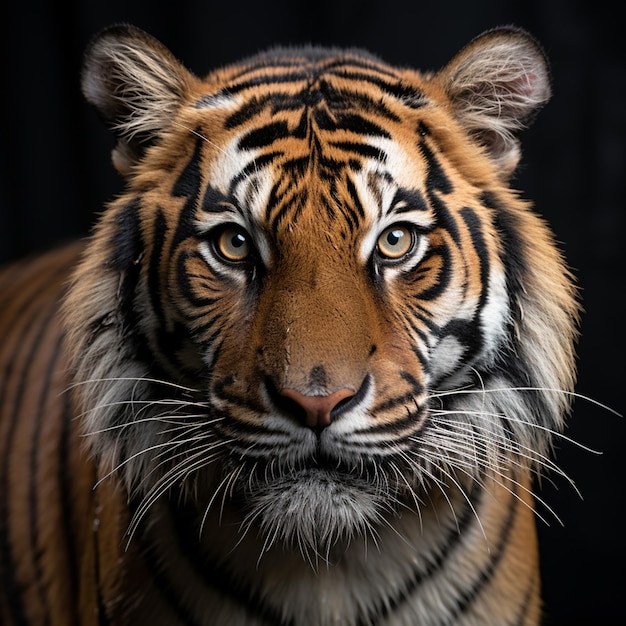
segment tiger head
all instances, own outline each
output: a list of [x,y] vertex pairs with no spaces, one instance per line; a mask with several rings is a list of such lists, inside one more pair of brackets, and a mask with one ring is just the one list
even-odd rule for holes
[[479,481],[482,474],[544,465],[552,431],[561,430],[573,381],[577,307],[571,279],[544,223],[508,184],[519,159],[517,132],[551,96],[548,69],[540,47],[525,33],[512,29],[491,30],[470,43],[440,72],[429,74],[392,67],[363,51],[309,48],[271,50],[198,79],[158,42],[135,27],[116,26],[97,36],[86,55],[82,90],[118,138],[112,161],[128,182],[124,191],[101,216],[74,279],[65,307],[68,338],[89,449],[104,470],[118,474],[143,515],[162,493],[182,492],[200,511],[229,506],[268,537],[314,548],[356,534],[443,485]]

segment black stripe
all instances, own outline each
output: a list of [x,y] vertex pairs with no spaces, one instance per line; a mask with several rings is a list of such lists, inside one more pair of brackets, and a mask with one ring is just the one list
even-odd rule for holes
[[367,119],[358,113],[348,113],[338,114],[335,119],[335,129],[349,131],[361,135],[381,137],[391,139],[391,134],[385,128]]
[[[349,194],[352,200],[357,213],[359,218],[364,219],[365,217],[365,211],[362,204],[358,193],[356,187],[351,179],[347,177],[346,182],[346,187]],[[359,223],[357,218],[357,224]]]
[[306,155],[301,157],[297,157],[285,160],[281,165],[283,170],[288,171],[290,174],[299,179],[305,174],[311,165],[312,160],[310,155]]
[[[242,441],[247,439],[250,440],[255,439],[261,436],[267,435],[267,428],[262,426],[253,425],[249,423],[240,422],[232,417],[229,413],[220,411],[221,412],[214,411],[211,416],[220,419],[214,427],[220,434],[223,438],[228,439],[232,437]],[[268,444],[270,447],[265,446],[261,447],[255,440],[254,450],[274,450],[274,444]],[[236,403],[230,397],[229,399],[233,405],[238,404],[245,408],[245,402]]]
[[[529,265],[527,261],[528,245],[520,234],[523,230],[518,217],[499,201],[496,195],[488,192],[483,192],[479,199],[484,205],[493,210],[493,223],[498,232],[499,238],[502,243],[502,261],[505,269],[506,281],[509,293],[513,295],[522,292]],[[518,322],[521,314],[517,307],[513,307],[511,313]]]
[[419,120],[416,131],[422,137],[426,137],[430,135],[431,133],[429,126],[422,120]]
[[[521,235],[522,229],[519,218],[500,201],[495,194],[484,192],[479,199],[494,212],[493,220],[501,241],[503,251],[501,258],[504,266],[508,294],[511,301],[524,292],[524,285],[529,265],[527,258],[530,251],[527,244]],[[513,305],[510,312],[512,318],[508,328],[509,344],[502,347],[498,367],[493,370],[511,382],[512,386],[527,387],[541,387],[532,372],[519,357],[519,339],[514,327],[521,322],[521,308]],[[532,414],[539,418],[539,423],[543,423],[546,416],[551,416],[552,412],[542,392],[530,389],[519,396],[528,407]]]
[[70,577],[70,585],[74,598],[80,581],[80,570],[78,564],[75,541],[75,530],[72,525],[73,520],[71,503],[72,499],[70,486],[75,479],[76,468],[72,467],[68,462],[70,453],[71,433],[71,427],[73,419],[71,391],[66,389],[60,399],[62,404],[59,441],[58,443],[57,482],[59,486],[59,503],[61,510],[63,541],[68,557],[67,562],[67,572]]
[[[206,347],[211,347],[217,337],[219,337],[224,326],[224,313],[216,313],[209,318],[203,320],[202,324],[197,324],[197,319],[205,315],[198,315],[194,321],[194,330],[193,335],[195,340],[201,340]],[[197,377],[200,373],[196,370],[192,374]],[[205,336],[207,332],[210,332],[209,338]]]
[[[361,51],[358,56],[352,54],[346,55],[340,51],[331,50],[325,53],[329,55],[329,62],[322,67],[322,71],[327,72],[345,78],[350,78],[354,76],[356,81],[360,82],[367,79],[376,80],[378,75],[396,80],[397,75],[395,70],[386,66],[376,57],[366,52]],[[359,73],[353,72],[354,69],[366,71]]]
[[260,86],[278,85],[292,83],[300,83],[304,81],[309,81],[310,75],[306,68],[297,68],[293,71],[271,75],[264,74],[247,79],[237,83],[231,83],[225,89],[226,95],[234,95],[242,91]]
[[[33,326],[38,325],[38,329],[30,346],[17,390],[16,401],[11,412],[13,417],[6,440],[6,446],[2,454],[3,466],[1,474],[0,493],[2,497],[0,505],[0,555],[3,566],[3,582],[8,598],[8,605],[9,611],[15,624],[20,626],[28,624],[19,582],[16,577],[17,566],[13,553],[10,539],[9,520],[10,514],[8,480],[10,454],[14,437],[22,401],[25,393],[25,380],[32,364],[38,353],[37,349],[45,332],[55,315],[55,310],[48,311],[43,320],[39,323],[39,311],[38,309],[24,329],[24,341],[20,341],[19,345],[23,345]],[[9,369],[12,369],[13,360],[9,364]],[[0,398],[0,407],[4,404]]]
[[[191,281],[198,277],[187,271],[186,265],[188,260],[195,258],[199,259],[204,264],[206,262],[200,253],[195,251],[182,251],[179,255],[177,261],[177,267],[178,287],[187,302],[194,308],[204,308],[212,306],[219,302],[219,298],[214,296],[217,292],[211,289],[209,284],[205,281],[204,286],[206,291],[200,296],[192,287]],[[206,315],[205,311],[198,312],[198,317]]]
[[260,98],[254,97],[245,103],[234,113],[227,118],[224,124],[224,128],[229,130],[237,127],[245,123],[262,112],[270,100],[271,96],[265,96]]
[[[41,563],[42,552],[39,547],[38,534],[38,523],[40,515],[38,503],[38,494],[40,487],[37,482],[38,476],[38,455],[40,451],[42,421],[44,414],[46,400],[48,399],[52,379],[60,356],[62,336],[59,334],[52,353],[49,358],[43,379],[40,383],[40,392],[34,417],[34,426],[31,438],[31,445],[29,463],[29,534],[32,553],[35,555],[34,566],[36,579],[35,584],[41,600],[41,605],[45,606],[47,597],[45,593],[45,584]],[[45,623],[49,623],[49,616],[46,612]],[[45,511],[43,516],[45,520]]]
[[189,532],[189,524],[188,519],[180,509],[171,512],[177,529],[176,535],[180,541],[181,551],[192,565],[202,579],[208,583],[223,596],[228,599],[251,615],[257,620],[270,626],[298,626],[291,620],[284,620],[281,614],[281,609],[277,609],[269,605],[264,598],[247,585],[242,582],[240,578],[235,578],[225,566],[215,563],[207,564],[202,558],[198,545],[193,540],[199,536],[199,532]]
[[335,209],[327,197],[325,195],[320,198],[319,202],[324,209],[326,213],[328,220],[333,221],[336,219],[336,211]]
[[[302,108],[316,108],[315,119],[321,129],[330,130],[345,129],[359,134],[392,137],[386,129],[356,113],[340,113],[346,109],[346,103],[352,103],[368,112],[396,121],[398,117],[393,113],[378,99],[372,98],[366,94],[342,89],[338,89],[325,80],[321,80],[318,88],[306,88],[294,94],[279,92],[260,98],[254,98],[243,106],[226,120],[225,127],[229,129],[237,127],[260,114],[266,106],[271,105],[273,115],[282,111],[292,111]],[[350,77],[359,83],[368,82],[372,83],[393,95],[401,94],[407,97],[406,103],[410,106],[416,100],[410,88],[398,87],[394,84],[374,79],[366,75],[354,74]],[[329,116],[327,110],[317,107],[323,100],[331,110],[339,112],[336,117]],[[272,77],[266,82],[271,83],[277,82]],[[342,73],[342,78],[346,78],[348,73]]]
[[[255,98],[241,106],[239,110],[227,118],[224,128],[233,129],[249,121],[261,113],[266,107],[271,106],[271,115],[286,111],[294,111],[302,108],[305,113],[307,108],[312,107],[319,103],[323,97],[320,90],[306,88],[295,94],[283,92],[279,92],[259,98]],[[303,114],[299,125],[293,133],[297,138],[306,136],[307,120]]]
[[167,222],[164,211],[161,207],[157,207],[155,213],[151,231],[152,249],[149,261],[147,283],[150,301],[152,309],[158,321],[158,326],[162,328],[165,326],[165,317],[160,297],[162,293],[161,282],[161,265],[163,254],[163,248],[168,228]]
[[[361,200],[354,184],[350,178],[346,178],[346,187],[354,205],[354,209],[348,204],[344,203],[343,202],[339,208],[344,217],[348,220],[348,227],[351,232],[353,232],[358,229],[361,219],[365,217],[365,212],[361,203]],[[333,183],[331,193],[336,197],[336,184]]]
[[175,182],[172,189],[172,195],[176,197],[185,197],[196,200],[199,191],[201,179],[201,171],[200,164],[202,156],[202,148],[205,141],[202,137],[198,136],[194,147],[194,151],[187,164]]
[[509,501],[508,514],[501,530],[499,540],[495,549],[489,552],[489,560],[486,568],[481,570],[471,586],[465,591],[461,593],[452,613],[447,622],[451,626],[458,623],[458,618],[471,606],[487,583],[492,579],[497,570],[497,568],[506,551],[514,524],[519,504],[517,496],[517,485],[513,482],[512,487],[511,501]]
[[[149,301],[157,321],[154,329],[156,344],[146,341],[134,340],[137,354],[144,360],[157,368],[163,367],[165,363],[176,369],[181,364],[172,357],[179,354],[179,350],[187,335],[179,324],[170,332],[165,331],[166,325],[166,315],[162,300],[163,290],[161,283],[162,273],[162,265],[179,247],[182,242],[196,235],[194,216],[200,192],[202,150],[204,143],[203,138],[197,138],[192,156],[173,185],[172,192],[174,196],[187,198],[183,208],[173,225],[175,229],[171,238],[169,249],[165,247],[169,228],[165,211],[160,207],[155,207],[151,231],[149,238],[152,248],[147,264],[147,285]],[[137,290],[133,288],[125,317],[129,330],[126,334],[129,342],[140,327],[138,316],[133,307],[133,303]],[[129,272],[129,287],[135,285],[138,278],[138,268],[133,272]],[[155,355],[160,357],[160,363],[153,363]],[[152,347],[153,354],[149,354]]]
[[[433,577],[451,557],[454,551],[462,545],[461,541],[475,515],[474,509],[464,499],[462,515],[456,517],[457,525],[452,525],[443,541],[439,545],[439,551],[433,546],[432,560],[428,561],[423,572],[414,569],[413,573],[406,577],[404,583],[395,585],[395,588],[390,595],[378,602],[376,606],[358,621],[357,626],[375,626],[405,604],[409,602],[416,591],[426,580]],[[476,482],[468,496],[468,501],[473,502],[476,509],[480,507],[480,500],[477,495],[483,496],[483,492]]]
[[228,197],[214,187],[208,185],[205,191],[203,199],[201,203],[201,210],[207,213],[220,214],[232,210],[228,205],[236,206],[236,202],[234,198]]
[[266,203],[265,212],[265,222],[268,223],[271,221],[271,216],[276,206],[280,204],[286,193],[287,192],[281,189],[282,185],[281,180],[276,180],[273,185],[271,189]]
[[[103,310],[102,315],[91,324],[88,330],[92,337],[107,330],[118,313],[123,321],[123,326],[127,342],[133,345],[139,354],[144,350],[144,343],[137,338],[137,317],[135,313],[133,304],[137,291],[137,284],[139,279],[143,249],[139,216],[140,204],[138,199],[135,199],[122,208],[116,216],[115,230],[111,241],[113,252],[109,262],[111,269],[119,274],[117,298],[110,302],[112,310]],[[117,312],[113,310],[117,304]]]
[[337,180],[346,167],[347,161],[332,158],[327,156],[321,155],[321,146],[318,151],[320,153],[319,162],[320,169],[319,174],[322,179],[331,186],[331,190],[336,190],[337,184]]
[[370,95],[353,90],[338,89],[325,80],[320,80],[320,90],[323,94],[328,107],[333,111],[343,111],[349,106],[367,113],[393,121],[399,121],[398,116],[388,109],[386,105],[380,97],[373,98]]
[[[391,203],[391,207],[395,215],[396,214],[417,210],[422,211],[427,211],[429,207],[420,191],[416,189],[402,188],[398,188]],[[404,204],[400,208],[394,208],[400,203]]]
[[[170,510],[174,527],[172,540],[178,543],[179,555],[196,573],[197,577],[242,610],[268,626],[297,626],[291,622],[282,620],[279,612],[265,605],[262,600],[254,592],[232,577],[227,569],[214,563],[207,564],[196,540],[200,535],[197,526],[189,521],[194,515],[186,515],[182,509],[176,509],[172,506]],[[135,534],[141,545],[141,552],[145,560],[148,571],[152,573],[152,581],[166,600],[170,609],[175,612],[180,622],[189,626],[201,626],[183,600],[184,593],[180,581],[170,578],[169,573],[163,566],[162,556],[156,544],[150,541],[151,532],[148,519],[145,529]],[[130,509],[136,509],[138,503],[133,502]]]
[[384,150],[366,143],[363,143],[351,141],[333,141],[329,144],[348,153],[356,154],[363,157],[375,159],[382,163],[386,162],[387,156]]
[[[442,373],[443,378],[448,377],[460,369],[465,368],[484,347],[484,337],[482,329],[475,319],[470,320],[458,319],[454,319],[441,328],[439,334],[440,339],[447,337],[454,337],[463,345],[464,349],[462,359],[457,363],[457,367]],[[436,389],[441,380],[439,380],[431,383]]]
[[[391,408],[395,406],[405,406],[405,415],[402,417],[396,417],[388,423],[354,429],[353,434],[377,435],[387,433],[388,435],[398,437],[398,435],[416,437],[421,433],[426,425],[427,421],[423,418],[426,407],[416,405],[412,393],[385,402],[385,408]],[[379,465],[383,466],[392,462],[396,465],[405,463],[405,456],[401,454],[396,456],[392,453],[380,457],[378,460]],[[366,442],[359,445],[364,455],[372,456],[370,451],[370,442]],[[359,444],[354,444],[355,449]],[[420,425],[416,428],[417,422]]]
[[[93,584],[96,591],[96,607],[92,607],[97,611],[98,623],[99,626],[110,626],[110,621],[107,614],[106,604],[102,595],[101,570],[100,553],[101,555],[100,543],[99,526],[94,524],[92,528],[93,549],[94,559]],[[95,495],[94,508],[96,512],[101,506],[98,500],[98,492],[96,488]]]
[[[256,413],[264,413],[265,407],[257,401],[252,400],[248,395],[237,395],[227,390],[228,386],[232,385],[232,381],[230,377],[225,378],[216,382],[213,389],[213,395],[218,398],[226,401],[233,405],[241,408],[248,409]],[[266,433],[268,430],[264,427],[258,427],[258,433]],[[241,424],[242,427],[247,428],[252,426],[249,423]],[[272,385],[269,377],[265,384]],[[224,416],[229,418],[231,416]]]
[[453,185],[433,152],[424,139],[418,142],[418,147],[427,164],[427,171],[426,186],[429,192],[435,190],[447,195],[453,191]]
[[[0,472],[0,558],[3,590],[7,600],[7,607],[13,626],[29,626],[21,592],[21,587],[16,575],[17,567],[12,548],[9,525],[10,514],[8,480],[10,460],[17,420],[23,392],[24,377],[37,353],[37,347],[46,328],[56,313],[52,310],[47,313],[29,349],[25,366],[23,370],[19,392],[13,410],[7,412],[12,418],[0,457],[2,465]],[[41,311],[37,308],[31,310],[31,315],[23,327],[20,340],[17,344],[19,350],[26,345],[28,337],[32,336],[32,331],[39,321]],[[42,287],[53,283],[57,275],[66,271],[66,266],[56,268],[52,274],[43,273],[37,274],[38,282]],[[17,354],[15,352],[5,365],[5,380],[9,379],[16,365]],[[14,315],[14,319],[21,322],[32,302],[25,298],[20,310]],[[0,385],[0,408],[6,406],[4,397],[7,390],[6,385]],[[33,288],[34,293],[42,294]]]
[[[411,86],[401,82],[393,71],[384,72],[391,80],[387,80],[373,73],[369,72],[352,71],[347,69],[342,69],[329,72],[342,78],[351,80],[358,84],[367,83],[371,84],[399,100],[404,104],[414,109],[421,108],[426,102],[423,92]],[[374,69],[379,72],[379,67]]]
[[313,118],[317,126],[321,130],[334,130],[336,127],[336,120],[334,116],[330,114],[329,110],[325,107],[317,107],[313,112]]
[[238,143],[238,148],[242,150],[252,150],[266,147],[278,140],[285,138],[289,136],[289,127],[286,121],[280,119],[279,121],[271,122],[261,127],[251,130],[241,137]]
[[255,174],[267,165],[271,163],[276,159],[282,156],[284,152],[278,151],[274,151],[269,153],[261,155],[246,165],[232,180],[229,186],[228,197],[236,197],[235,189],[243,181],[247,179],[251,174]]
[[[202,138],[198,138],[192,156],[173,186],[172,192],[174,196],[187,198],[183,208],[176,221],[176,227],[171,244],[171,249],[175,250],[181,242],[196,235],[195,220],[194,220],[196,209],[200,195],[200,190],[202,179],[201,169],[202,151],[205,142]],[[159,208],[159,213],[163,212]]]
[[513,626],[524,626],[533,601],[535,591],[539,581],[538,574],[536,573],[531,578],[528,584],[527,589],[519,609],[518,617]]
[[115,218],[115,230],[112,239],[112,243],[113,255],[109,262],[114,269],[122,271],[131,267],[136,263],[140,256],[142,247],[139,219],[138,214],[140,207],[139,201],[135,198],[118,212]]
[[428,190],[428,199],[434,213],[435,213],[437,225],[445,229],[450,235],[457,246],[460,246],[461,242],[460,234],[457,223],[454,217],[443,200],[441,200],[437,193]]
[[[374,57],[368,58],[364,53],[360,56],[347,56],[340,50],[317,48],[280,49],[251,58],[239,76],[240,81],[229,84],[224,90],[225,95],[235,94],[243,90],[261,85],[306,82],[310,85],[327,72],[357,82],[367,81],[376,84],[387,85],[392,84],[374,76],[377,74],[398,80],[394,70],[387,68]],[[288,70],[279,74],[267,75],[273,69]],[[261,69],[261,74],[244,79],[247,75],[255,73]],[[354,71],[364,69],[365,72]]]
[[[375,405],[372,410],[373,413],[381,412],[402,404],[412,403],[415,397],[420,395],[423,391],[423,385],[409,373],[405,371],[401,371],[400,374],[401,378],[410,385],[410,390],[402,395],[389,398]],[[373,430],[371,427],[366,430],[369,432]]]
[[482,309],[486,301],[488,293],[488,287],[490,270],[489,253],[482,231],[482,222],[474,210],[468,207],[465,207],[460,210],[460,214],[464,221],[470,234],[474,250],[475,250],[479,259],[481,290],[479,301],[478,308]]
[[[288,217],[292,225],[296,223],[306,204],[308,197],[308,189],[303,186],[294,190],[292,194],[288,198],[283,197],[282,206],[273,218],[270,224],[270,228],[271,232],[277,232],[281,223]],[[270,208],[268,203],[268,209]]]
[[433,300],[442,295],[448,289],[452,275],[451,261],[450,252],[447,246],[437,246],[429,249],[416,270],[416,275],[422,271],[419,267],[424,267],[426,260],[432,256],[437,255],[441,257],[441,265],[438,271],[437,277],[433,280],[431,286],[416,294],[415,297],[419,303]]

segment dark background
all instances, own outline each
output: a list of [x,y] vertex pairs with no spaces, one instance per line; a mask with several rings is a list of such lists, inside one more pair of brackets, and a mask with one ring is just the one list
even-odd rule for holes
[[[496,25],[515,24],[528,29],[541,41],[552,63],[555,96],[523,137],[524,158],[514,182],[549,220],[581,285],[586,312],[582,323],[578,392],[624,413],[624,205],[621,183],[626,173],[626,65],[619,5],[600,2],[463,0],[455,2],[382,0],[250,1],[179,0],[169,3],[130,0],[93,3],[6,0],[1,8],[0,99],[0,262],[47,247],[87,232],[102,204],[123,188],[108,159],[113,142],[81,97],[78,80],[82,53],[91,36],[111,22],[128,21],[151,32],[198,74],[270,45],[307,42],[365,47],[392,63],[436,70],[473,36]],[[557,447],[557,462],[577,484],[583,498],[563,479],[553,475],[543,481],[542,493],[565,526],[543,511],[550,525],[539,523],[548,624],[622,624],[624,596],[623,473],[624,420],[585,400],[577,400],[567,436],[602,454],[591,453],[563,440]]]

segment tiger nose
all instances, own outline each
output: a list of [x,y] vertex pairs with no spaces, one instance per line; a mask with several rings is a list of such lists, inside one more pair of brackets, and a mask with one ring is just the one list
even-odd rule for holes
[[342,388],[328,395],[318,395],[310,396],[304,395],[293,389],[285,388],[280,391],[280,395],[296,404],[299,408],[304,424],[308,427],[312,429],[320,430],[330,425],[332,412],[345,400],[354,396],[355,392],[347,388]]

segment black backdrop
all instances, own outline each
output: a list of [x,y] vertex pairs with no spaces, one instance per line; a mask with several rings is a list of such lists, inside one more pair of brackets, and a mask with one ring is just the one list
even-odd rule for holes
[[[134,23],[158,37],[197,74],[273,44],[307,42],[366,47],[390,62],[427,69],[440,68],[468,39],[497,24],[516,24],[528,29],[542,42],[552,62],[555,97],[524,135],[524,160],[514,182],[550,221],[582,288],[586,312],[582,324],[578,391],[623,412],[624,358],[624,208],[620,193],[626,166],[626,64],[618,19],[600,1],[589,3],[561,0],[461,0],[454,2],[383,0],[318,0],[314,3],[263,0],[150,2],[138,0],[108,0],[102,3],[7,0],[1,10],[0,262],[86,233],[102,204],[122,188],[109,162],[110,138],[80,96],[78,82],[82,51],[91,36],[103,27],[119,20]],[[624,420],[586,401],[578,400],[566,435],[603,454],[590,453],[564,441],[557,445],[557,460],[582,492],[582,500],[564,479],[554,476],[542,483],[542,494],[564,523],[563,527],[548,514],[549,526],[539,523],[549,624],[613,624],[622,616],[624,545],[622,514],[621,449],[625,441]]]

